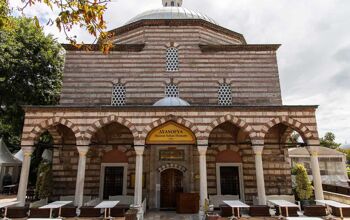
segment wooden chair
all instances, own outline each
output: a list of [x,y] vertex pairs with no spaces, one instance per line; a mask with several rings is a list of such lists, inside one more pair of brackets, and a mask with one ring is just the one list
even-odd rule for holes
[[95,208],[92,206],[84,206],[86,207],[81,207],[80,209],[80,213],[79,217],[100,217],[102,214],[100,210],[100,209]]
[[313,205],[309,206],[304,206],[304,214],[305,216],[316,217],[320,217],[327,216],[327,208],[325,206],[319,205]]
[[27,207],[8,207],[7,210],[7,217],[11,219],[14,218],[26,218],[28,215],[29,208]]
[[[333,207],[331,206],[332,211],[332,215],[337,216],[335,217],[339,217],[341,216],[340,213],[340,209],[335,207]],[[350,217],[350,208],[342,208],[343,217]]]
[[127,205],[120,204],[120,205],[118,204],[117,206],[111,209],[111,216],[114,217],[124,217],[125,215],[125,214],[129,208],[129,206]]
[[[50,209],[31,208],[30,209],[29,214],[29,218],[49,218],[50,216]],[[52,212],[52,216],[57,216],[58,214],[58,210],[56,209],[55,208]]]
[[253,217],[271,217],[270,210],[269,206],[263,205],[253,205],[255,206],[250,206],[249,211],[249,215]]
[[[220,205],[220,216],[223,217],[229,217],[233,216],[232,209],[233,211],[232,207],[231,207],[227,205]],[[234,216],[237,217],[238,217],[238,211],[236,207],[235,209]]]
[[76,210],[77,212],[77,207],[73,206],[65,206],[61,208],[61,217],[70,218],[76,217],[77,215]]
[[[288,207],[288,213],[289,217],[299,217],[298,213],[296,213],[300,210],[299,209],[298,207]],[[282,216],[286,216],[286,209],[285,207],[281,207],[282,215]],[[274,215],[279,216],[280,214],[279,209],[280,208],[276,206],[275,209],[276,207],[276,214]]]

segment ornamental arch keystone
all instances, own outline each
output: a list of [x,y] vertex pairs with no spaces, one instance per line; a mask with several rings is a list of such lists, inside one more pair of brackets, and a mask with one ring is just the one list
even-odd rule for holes
[[224,122],[229,122],[241,129],[248,134],[251,140],[255,139],[259,136],[257,134],[251,126],[243,120],[238,118],[238,117],[231,115],[226,115],[219,118],[218,118],[211,123],[210,124],[205,131],[204,135],[208,140],[210,135],[210,134],[215,128],[221,124],[226,123]]
[[60,124],[66,127],[72,131],[76,139],[76,143],[77,143],[84,138],[83,137],[80,130],[78,126],[77,126],[69,120],[62,117],[55,117],[47,119],[41,122],[31,130],[28,136],[27,140],[32,143],[33,146],[35,142],[40,136],[44,131],[49,130],[53,127]]
[[308,127],[301,123],[301,122],[289,117],[285,116],[281,116],[273,119],[266,123],[262,128],[260,133],[262,138],[264,139],[266,135],[272,127],[279,124],[283,124],[293,129],[298,132],[301,136],[304,142],[307,143],[309,139],[310,140],[315,139],[312,133]]
[[166,170],[171,169],[175,169],[181,171],[183,173],[185,173],[187,170],[187,168],[178,164],[172,163],[167,163],[169,164],[165,164],[161,166],[158,168],[158,172],[161,173]]
[[84,136],[84,137],[90,145],[91,139],[96,132],[103,127],[109,124],[113,123],[117,123],[124,126],[129,129],[134,139],[134,142],[139,139],[139,133],[135,126],[129,121],[124,118],[113,115],[111,115],[109,116],[96,121],[85,131]]

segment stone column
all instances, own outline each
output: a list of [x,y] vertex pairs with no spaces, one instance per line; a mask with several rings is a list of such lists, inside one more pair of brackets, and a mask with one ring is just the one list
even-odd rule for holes
[[207,187],[207,169],[206,158],[207,146],[198,146],[199,158],[200,179],[200,210],[203,211],[203,207],[206,199],[208,198]]
[[135,178],[135,187],[134,204],[137,206],[141,206],[142,204],[142,185],[143,167],[143,155],[145,147],[141,146],[135,146],[136,158]]
[[266,195],[265,188],[264,175],[262,158],[262,154],[264,146],[252,146],[255,156],[255,164],[256,172],[257,188],[259,205],[266,205]]
[[75,195],[75,199],[74,204],[79,207],[83,206],[84,190],[85,175],[86,165],[86,155],[89,150],[89,146],[78,146],[77,149],[79,153],[79,158],[76,183]]
[[318,156],[319,150],[319,146],[308,146],[307,148],[310,154],[311,165],[311,169],[312,171],[314,188],[315,196],[316,200],[323,200],[324,198],[322,183],[322,182],[319,165]]
[[29,173],[30,170],[31,156],[34,150],[34,148],[32,147],[22,147],[23,155],[23,159],[21,172],[19,186],[17,196],[17,201],[21,202],[17,205],[20,206],[25,206],[25,202],[27,189]]

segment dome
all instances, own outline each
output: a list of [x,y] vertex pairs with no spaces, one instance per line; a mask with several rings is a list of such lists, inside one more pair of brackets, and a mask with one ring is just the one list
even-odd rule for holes
[[150,10],[144,12],[136,16],[127,22],[126,24],[128,24],[142,20],[152,20],[171,19],[200,19],[215,24],[217,24],[214,20],[205,15],[198,12],[181,7],[162,7],[162,8]]
[[184,100],[180,98],[176,97],[166,97],[158,101],[154,104],[152,105],[155,106],[190,106],[190,104]]

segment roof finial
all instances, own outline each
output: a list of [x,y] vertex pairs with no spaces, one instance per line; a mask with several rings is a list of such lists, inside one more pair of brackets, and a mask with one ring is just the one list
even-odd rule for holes
[[163,6],[166,7],[181,7],[182,5],[182,0],[162,0]]

